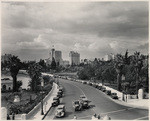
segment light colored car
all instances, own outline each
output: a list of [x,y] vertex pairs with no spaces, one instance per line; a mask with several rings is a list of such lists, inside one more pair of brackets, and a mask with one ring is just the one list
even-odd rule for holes
[[87,99],[85,95],[80,95],[80,99]]
[[58,118],[66,116],[65,115],[65,105],[58,105],[57,110],[55,114],[55,116]]

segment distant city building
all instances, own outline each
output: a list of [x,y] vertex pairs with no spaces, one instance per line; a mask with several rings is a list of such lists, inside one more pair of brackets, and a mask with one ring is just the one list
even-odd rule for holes
[[115,54],[114,56],[112,53],[110,54],[105,55],[104,60],[107,61],[111,60],[115,58]]
[[60,65],[65,67],[66,66],[70,65],[69,64],[69,61],[65,60],[64,60],[60,62]]
[[71,50],[69,54],[70,60],[70,64],[73,65],[79,65],[80,63],[80,54],[76,52],[72,51]]
[[5,78],[1,79],[1,89],[2,91],[11,90],[13,89],[13,81],[8,78]]
[[47,59],[47,63],[51,63],[52,62],[52,58],[54,58],[57,65],[58,64],[59,65],[61,63],[62,59],[62,52],[54,49],[53,47],[50,52],[50,57],[48,61]]
[[6,61],[10,61],[8,60],[13,56],[10,54],[6,54],[1,56],[1,60],[2,62]]
[[60,51],[55,51],[55,58],[54,56],[55,62],[60,64],[62,61],[62,52]]
[[51,65],[51,61],[49,57],[48,59],[46,59],[44,60],[46,64],[46,66]]

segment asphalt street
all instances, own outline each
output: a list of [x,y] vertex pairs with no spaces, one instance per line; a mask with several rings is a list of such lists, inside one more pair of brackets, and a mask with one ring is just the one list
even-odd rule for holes
[[[76,115],[77,119],[91,119],[92,115],[96,113],[96,114],[100,114],[102,117],[106,115],[110,116],[112,120],[148,120],[148,110],[135,108],[128,107],[120,105],[111,100],[108,96],[99,90],[91,86],[84,84],[78,83],[80,82],[75,82],[63,79],[59,79],[59,83],[64,87],[64,95],[62,99],[61,100],[61,104],[64,104],[66,107],[66,116],[63,118],[57,118],[58,120],[63,119],[73,119],[74,115]],[[80,95],[84,95],[83,94],[91,101],[89,110],[88,108],[82,111],[77,111],[75,112],[73,107],[72,105],[72,101],[77,100],[79,99]],[[52,108],[47,115],[45,119],[45,120],[52,119],[56,119],[54,115],[56,111],[56,108]]]

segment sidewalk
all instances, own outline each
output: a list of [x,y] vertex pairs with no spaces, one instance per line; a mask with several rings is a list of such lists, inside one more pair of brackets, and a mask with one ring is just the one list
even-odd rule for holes
[[127,104],[132,105],[138,107],[142,107],[146,109],[149,109],[149,99],[131,99],[127,101]]
[[[43,107],[44,114],[46,114],[46,113],[49,109],[51,106],[53,98],[57,95],[57,90],[58,92],[57,85],[56,83],[52,83],[54,84],[54,88],[51,93],[51,95],[46,99],[47,100],[42,103],[44,104]],[[31,118],[28,120],[43,120],[41,119],[45,116],[43,115],[41,115],[41,108],[40,108],[35,115]],[[45,104],[45,102],[46,102],[46,103]]]
[[149,99],[128,99],[127,102],[120,100],[115,100],[111,98],[109,99],[113,100],[116,104],[117,103],[121,105],[127,106],[135,108],[145,109],[149,109]]

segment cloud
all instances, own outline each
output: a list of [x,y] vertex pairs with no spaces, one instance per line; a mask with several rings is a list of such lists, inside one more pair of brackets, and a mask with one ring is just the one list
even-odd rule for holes
[[[96,57],[102,57],[108,53],[117,53],[123,52],[127,49],[132,51],[141,49],[142,52],[147,53],[148,50],[143,47],[149,48],[143,45],[148,41],[148,2],[72,2],[52,2],[46,3],[42,2],[38,3],[34,2],[2,2],[2,52],[12,52],[14,47],[14,53],[18,52],[23,53],[23,51],[28,49],[33,51],[34,54],[36,51],[41,49],[42,53],[39,54],[39,59],[44,50],[46,54],[54,44],[56,49],[61,50],[63,53],[64,58],[68,58],[69,51],[73,50],[79,52],[83,58]],[[25,53],[19,55],[23,58],[32,56],[23,55],[31,53]]]

